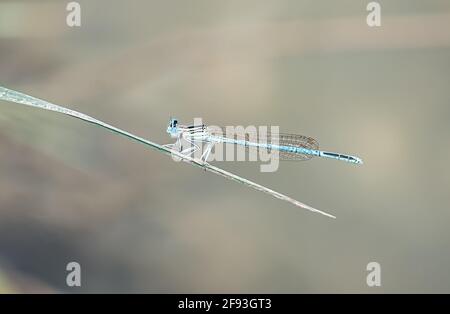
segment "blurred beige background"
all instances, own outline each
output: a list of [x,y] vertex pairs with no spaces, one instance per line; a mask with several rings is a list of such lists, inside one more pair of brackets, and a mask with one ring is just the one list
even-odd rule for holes
[[[280,125],[283,131],[315,136],[322,148],[359,155],[366,163],[360,167],[331,160],[283,163],[276,173],[260,173],[258,163],[222,162],[217,165],[336,215],[336,221],[309,213],[237,184],[174,161],[143,146],[76,120],[0,101],[0,292],[251,292],[255,293],[348,292],[450,292],[449,186],[450,182],[450,2],[415,0],[382,1],[382,28],[369,28],[366,23],[366,1],[112,1],[81,1],[82,27],[73,29],[66,25],[66,1],[0,1],[0,84],[83,112],[160,143],[171,142],[164,130],[170,115],[188,122],[197,116],[214,125]],[[66,263],[77,260],[82,266],[82,287],[75,289],[66,287]],[[372,260],[382,264],[382,288],[369,288],[366,284],[366,264]]]

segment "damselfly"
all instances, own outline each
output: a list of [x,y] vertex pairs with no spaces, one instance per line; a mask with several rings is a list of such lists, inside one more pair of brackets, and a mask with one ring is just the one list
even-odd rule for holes
[[[282,160],[307,160],[315,156],[334,159],[357,164],[363,164],[362,158],[345,154],[338,153],[319,150],[318,142],[313,138],[301,135],[282,133],[274,133],[259,134],[255,132],[245,132],[242,134],[229,134],[224,127],[219,128],[202,125],[182,125],[178,124],[178,120],[171,118],[168,125],[167,130],[171,137],[176,139],[176,143],[167,145],[172,148],[176,148],[183,154],[188,156],[192,155],[201,148],[199,144],[205,144],[205,148],[200,160],[207,161],[213,147],[218,144],[232,144],[242,146],[248,149],[264,150],[271,154],[271,157],[279,158]],[[183,149],[183,145],[182,141],[189,143],[188,147]]]

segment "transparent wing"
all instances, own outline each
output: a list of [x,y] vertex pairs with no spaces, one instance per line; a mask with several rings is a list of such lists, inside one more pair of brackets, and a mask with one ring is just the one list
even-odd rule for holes
[[[318,142],[314,139],[310,137],[302,135],[283,133],[272,134],[270,131],[264,132],[265,131],[259,132],[250,129],[246,130],[234,128],[218,127],[208,127],[208,131],[217,136],[221,136],[238,140],[243,140],[251,142],[273,144],[291,147],[302,147],[307,149],[318,150],[319,146]],[[279,160],[298,161],[303,161],[311,159],[313,155],[302,154],[289,152],[274,152],[269,149],[251,146],[245,146],[245,150],[255,150],[259,151],[263,150],[266,153],[272,155],[271,157],[281,159]]]

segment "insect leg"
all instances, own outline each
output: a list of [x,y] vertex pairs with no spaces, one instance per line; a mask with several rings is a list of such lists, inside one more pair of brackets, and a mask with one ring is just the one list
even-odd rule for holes
[[205,152],[202,154],[201,159],[205,162],[207,162],[209,155],[214,145],[214,143],[213,142],[209,142],[207,145]]

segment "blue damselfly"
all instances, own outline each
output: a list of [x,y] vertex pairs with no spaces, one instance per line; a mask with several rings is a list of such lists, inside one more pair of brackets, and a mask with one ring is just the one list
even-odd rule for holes
[[[189,156],[201,149],[200,144],[207,144],[200,158],[206,162],[213,147],[218,144],[232,144],[242,146],[248,149],[264,150],[271,154],[271,156],[283,160],[307,160],[315,156],[334,159],[357,164],[363,164],[362,158],[350,155],[319,150],[318,142],[313,138],[302,135],[282,133],[273,133],[259,134],[255,132],[246,132],[243,134],[228,134],[225,127],[218,128],[205,125],[183,125],[179,124],[177,119],[171,118],[167,128],[167,132],[171,137],[176,139],[176,143],[167,145],[172,148],[177,148],[181,153]],[[183,149],[183,140],[189,144],[189,147]]]

